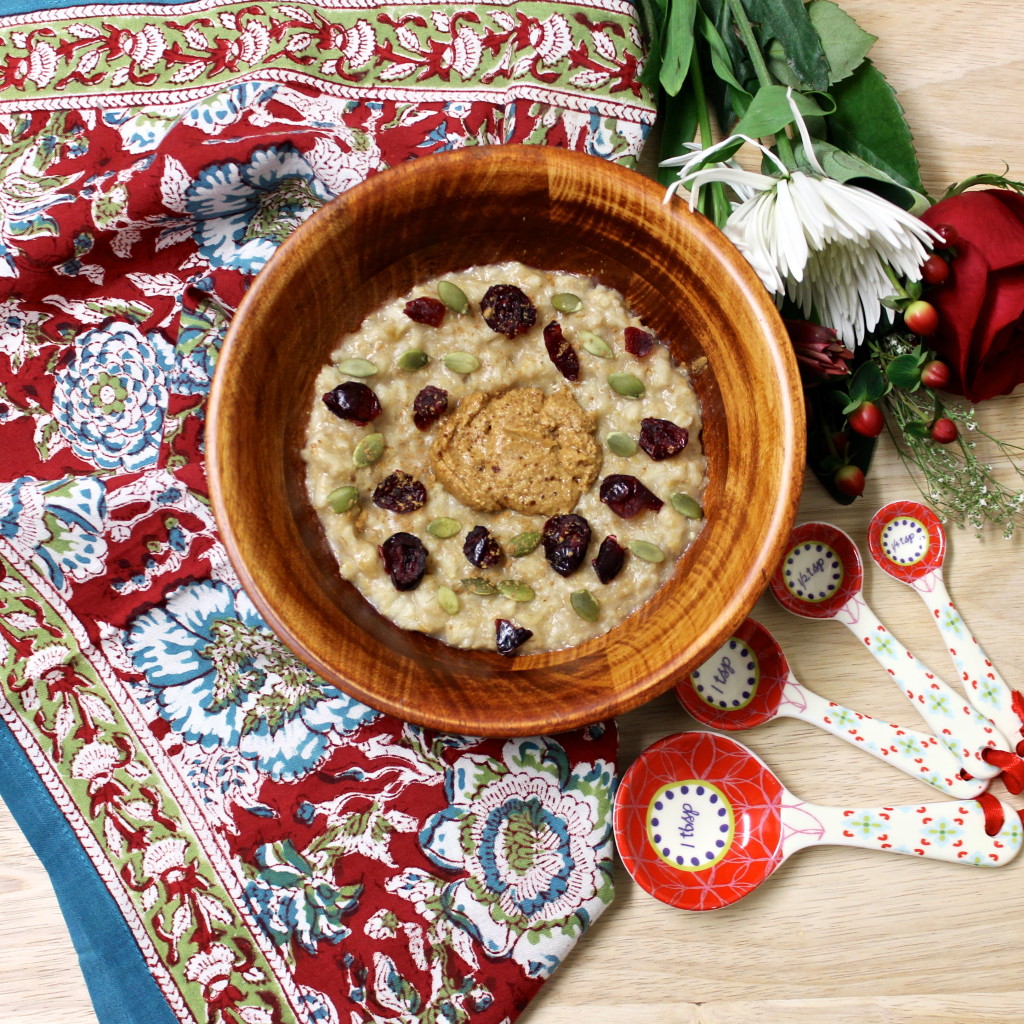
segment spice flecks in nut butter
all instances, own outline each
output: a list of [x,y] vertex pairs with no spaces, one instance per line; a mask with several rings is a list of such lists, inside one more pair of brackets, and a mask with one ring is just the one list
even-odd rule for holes
[[488,512],[509,509],[523,513],[548,516],[570,512],[595,479],[601,467],[602,452],[594,436],[596,418],[582,409],[566,388],[547,393],[540,388],[524,387],[489,393],[476,392],[465,397],[439,427],[430,452],[435,477],[454,498],[475,509]]

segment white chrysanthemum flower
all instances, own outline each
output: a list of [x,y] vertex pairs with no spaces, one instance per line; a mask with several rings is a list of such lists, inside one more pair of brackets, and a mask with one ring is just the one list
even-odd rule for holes
[[[787,295],[808,318],[814,313],[819,323],[833,328],[848,347],[855,348],[878,323],[884,310],[892,320],[892,312],[881,303],[896,291],[886,269],[887,265],[899,276],[915,281],[937,235],[919,218],[870,191],[829,178],[816,159],[806,127],[791,98],[790,102],[804,143],[804,151],[814,173],[788,169],[775,154],[747,136],[734,136],[704,150],[696,149],[661,165],[680,167],[679,179],[668,188],[666,202],[679,187],[688,187],[692,209],[702,186],[717,181],[729,186],[737,198],[723,229],[778,300]],[[778,176],[745,170],[730,159],[708,165],[708,159],[739,140],[757,147],[778,168]]]

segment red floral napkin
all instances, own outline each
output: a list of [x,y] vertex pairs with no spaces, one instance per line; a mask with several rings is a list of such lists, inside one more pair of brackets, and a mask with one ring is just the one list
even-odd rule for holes
[[177,1021],[273,1022],[512,1021],[612,897],[610,803],[615,777],[615,728],[503,742],[434,734],[378,713],[323,682],[294,658],[261,620],[227,562],[209,507],[202,450],[207,391],[224,331],[247,285],[287,233],[332,195],[413,155],[494,142],[563,145],[622,161],[633,159],[655,114],[637,79],[643,49],[631,6],[619,0],[442,5],[318,2],[204,3],[84,6],[0,17],[0,589],[5,681],[0,694],[0,789],[52,873],[101,1019],[154,1024]]

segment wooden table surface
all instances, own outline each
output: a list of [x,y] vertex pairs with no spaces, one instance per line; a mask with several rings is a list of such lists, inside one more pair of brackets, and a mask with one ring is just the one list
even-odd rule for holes
[[[1020,1024],[1024,1019],[1024,856],[1001,870],[987,870],[824,846],[795,855],[762,889],[733,907],[700,916],[677,911],[650,898],[617,866],[617,898],[520,1019],[524,1024],[633,1024],[967,1024]],[[841,6],[879,39],[871,55],[900,96],[916,139],[926,186],[933,194],[971,173],[1004,170],[1024,179],[1024,135],[1018,119],[1024,100],[1024,31],[1019,0],[841,0]],[[9,1024],[95,1024],[95,1018],[47,877],[4,807],[0,809],[0,1017]],[[941,796],[809,726],[785,719],[737,737],[761,754],[790,789],[811,802],[849,806],[920,802]],[[977,538],[971,530],[951,532],[945,579],[959,610],[1011,686],[1024,687],[1024,643],[1019,622],[1024,611],[1024,529],[1009,541],[993,530]],[[799,621],[764,597],[753,612],[781,641],[797,679],[822,695],[887,720],[922,728],[899,691],[840,623]],[[849,532],[862,548],[872,514],[888,500],[919,495],[885,438],[881,441],[864,498],[842,509],[811,478],[806,485],[800,519],[827,519]],[[919,598],[868,563],[864,595],[886,626],[928,665],[949,675],[945,651]],[[652,741],[693,726],[668,695],[620,719],[623,768]],[[1024,445],[1024,388],[978,407],[982,426],[1003,439]],[[1001,782],[992,791],[1007,799]]]

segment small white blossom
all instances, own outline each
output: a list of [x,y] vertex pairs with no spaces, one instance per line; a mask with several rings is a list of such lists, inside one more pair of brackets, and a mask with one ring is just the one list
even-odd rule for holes
[[[881,301],[895,293],[886,266],[902,277],[917,281],[920,268],[937,236],[922,220],[870,191],[829,178],[815,157],[811,140],[797,108],[789,98],[812,171],[790,170],[762,144],[745,136],[733,136],[716,145],[665,161],[662,166],[679,166],[679,179],[667,190],[666,201],[679,187],[688,187],[692,209],[702,186],[717,181],[730,187],[737,199],[723,229],[778,300],[788,295],[806,317],[833,328],[849,348],[855,348],[878,323],[884,311],[893,318]],[[757,147],[777,167],[777,173],[767,174],[745,170],[729,159],[708,165],[708,159],[739,140]]]

